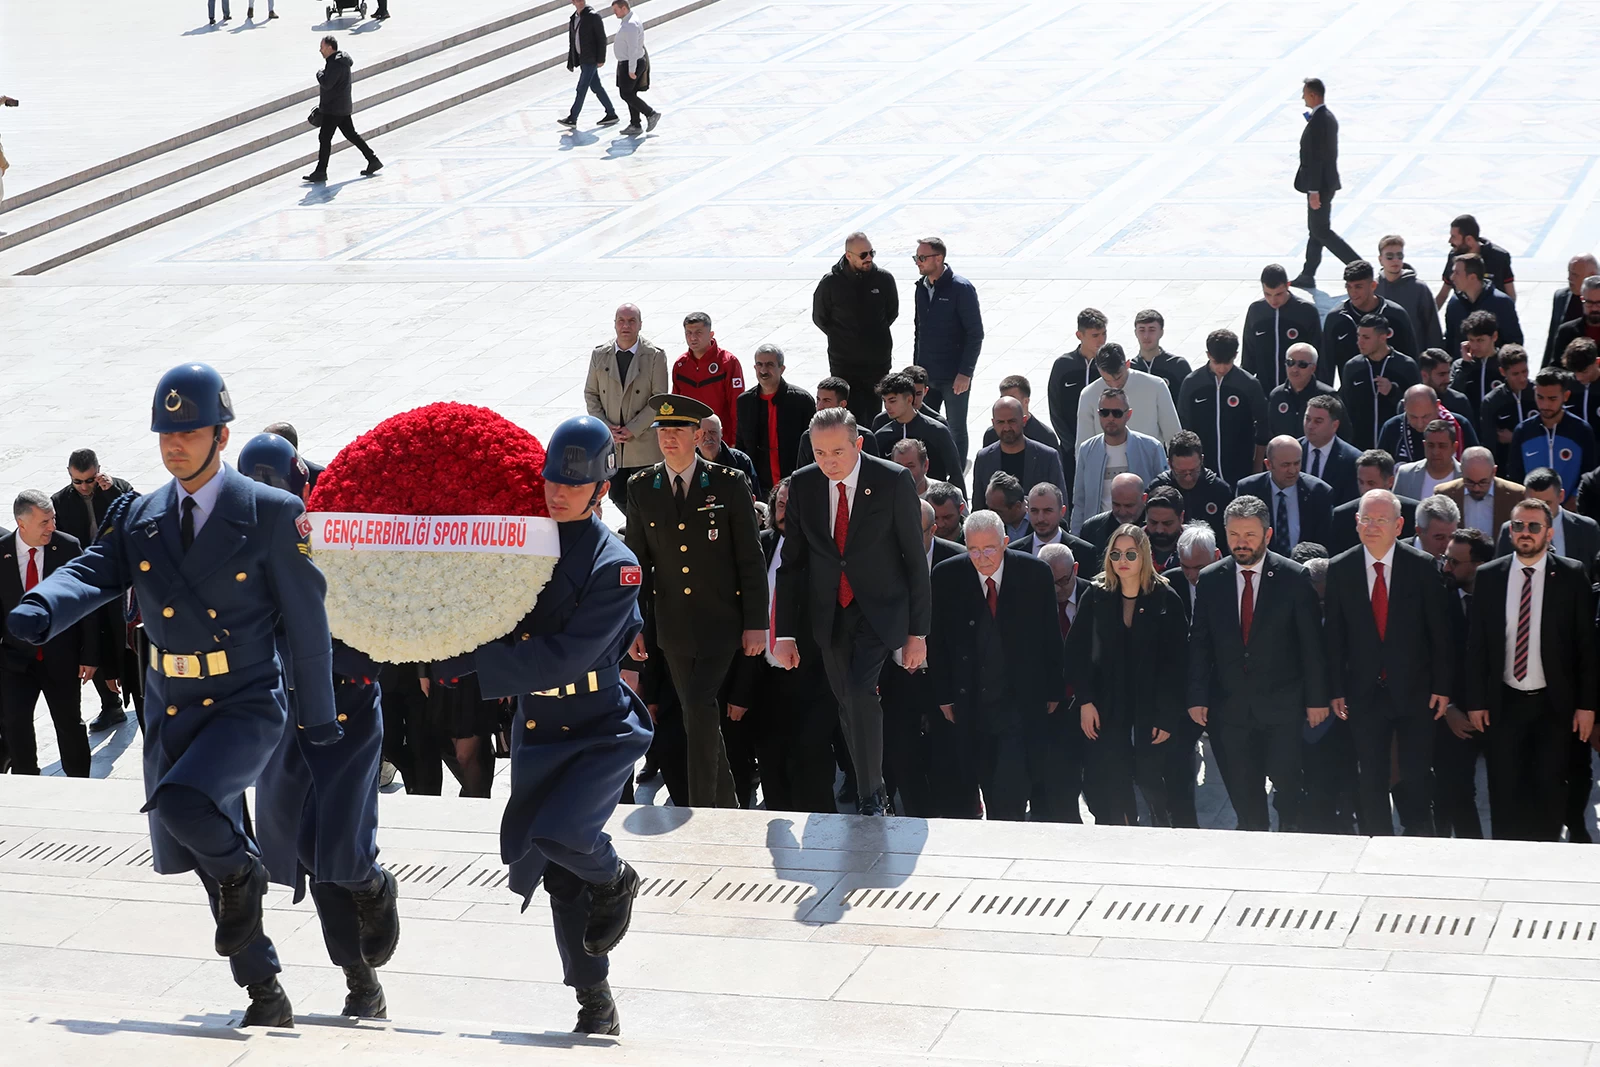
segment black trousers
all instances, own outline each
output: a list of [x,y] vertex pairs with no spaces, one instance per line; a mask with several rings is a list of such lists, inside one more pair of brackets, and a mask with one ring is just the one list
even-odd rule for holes
[[1154,826],[1171,826],[1165,777],[1167,747],[1176,740],[1171,736],[1159,745],[1153,744],[1149,728],[1136,726],[1126,714],[1101,709],[1098,737],[1087,742],[1084,770],[1085,791],[1089,794],[1091,808],[1098,823],[1114,825],[1138,825],[1135,783],[1143,794]]
[[1546,690],[1530,693],[1503,686],[1502,706],[1483,733],[1493,837],[1498,840],[1555,841],[1559,839],[1571,759],[1571,710],[1551,707]]
[[981,810],[978,776],[976,725],[964,719],[951,723],[940,713],[929,717],[925,736],[929,761],[929,792],[930,818],[977,819]]
[[52,676],[41,661],[33,661],[23,670],[0,670],[0,706],[3,710],[4,734],[14,774],[39,775],[34,715],[40,696],[44,697],[55,729],[63,772],[70,777],[89,777],[91,760],[87,731],[81,719],[80,683],[75,674],[63,677]]
[[830,359],[830,375],[842,378],[849,384],[850,396],[846,406],[854,414],[863,433],[870,433],[873,420],[882,411],[882,403],[875,390],[877,385],[890,370],[891,364],[886,358],[881,370],[853,365],[839,365]]
[[1027,732],[1021,730],[992,733],[980,729],[977,734],[976,760],[979,785],[982,792],[986,818],[992,821],[1024,821],[1033,780],[1047,773]]
[[722,710],[720,694],[738,648],[701,656],[663,649],[682,710],[682,725],[687,744],[688,797],[690,807],[737,807],[737,793],[721,728]]
[[[617,85],[620,97],[629,109],[631,125],[641,126],[641,116],[648,117],[655,115],[655,110],[640,98],[640,91],[636,89],[638,78],[629,78],[628,61],[619,61],[617,67]],[[639,65],[641,74],[646,69],[642,61]]]
[[1299,828],[1305,832],[1329,834],[1350,834],[1356,831],[1358,780],[1356,748],[1349,722],[1330,716],[1331,721],[1315,740],[1303,741],[1302,772],[1302,806],[1299,817]]
[[1379,687],[1369,701],[1350,708],[1348,719],[1357,754],[1360,825],[1363,833],[1370,836],[1392,836],[1394,832],[1390,800],[1391,752],[1398,753],[1399,781],[1393,788],[1394,805],[1406,836],[1433,836],[1431,771],[1436,732],[1431,710],[1400,705],[1391,692]]
[[764,802],[767,810],[827,813],[839,811],[833,792],[836,765],[831,741],[839,723],[837,707],[821,664],[814,655],[809,665],[805,659],[792,673],[763,662],[759,705],[747,714],[761,777]]
[[1312,278],[1320,265],[1324,247],[1346,264],[1361,258],[1348,244],[1331,229],[1331,209],[1334,193],[1325,192],[1320,195],[1320,208],[1311,208],[1307,197],[1307,216],[1308,236],[1303,274]]
[[1031,744],[1038,748],[1037,758],[1043,761],[1044,773],[1033,780],[1029,804],[1030,820],[1035,821],[1082,824],[1080,797],[1083,791],[1085,750],[1088,743],[1082,732],[1076,703],[1066,698],[1058,705],[1057,710],[1036,721],[1031,732]]
[[1579,741],[1573,733],[1570,737],[1571,762],[1568,773],[1564,822],[1568,829],[1568,841],[1575,843],[1592,843],[1587,824],[1590,799],[1594,783],[1591,749],[1587,741]]
[[378,162],[376,156],[355,129],[352,116],[324,117],[319,130],[319,157],[314,173],[318,175],[326,175],[334,131],[342,133],[346,140],[361,152],[369,164]]
[[1237,817],[1238,829],[1264,832],[1270,828],[1265,783],[1270,777],[1275,791],[1274,806],[1279,817],[1280,829],[1291,830],[1298,827],[1302,769],[1302,720],[1297,718],[1287,723],[1246,722],[1217,724],[1214,719],[1208,729],[1215,744],[1226,790]]
[[911,675],[891,660],[884,663],[880,677],[879,692],[884,722],[884,774],[887,794],[891,800],[899,796],[894,808],[897,815],[924,818],[931,817],[934,810],[931,781],[930,748],[926,728],[932,716],[943,718],[932,695],[930,678],[925,670]]
[[1440,836],[1452,836],[1465,839],[1483,839],[1483,829],[1477,805],[1476,784],[1476,767],[1478,759],[1484,752],[1484,739],[1481,733],[1472,732],[1467,740],[1458,739],[1442,719],[1436,723],[1434,746],[1434,815],[1436,833]]
[[858,604],[853,601],[848,607],[835,609],[830,639],[821,651],[830,685],[839,705],[840,720],[856,775],[858,796],[866,797],[883,787],[883,714],[877,690],[883,665],[890,653],[872,630]]
[[1197,776],[1200,764],[1198,745],[1203,729],[1185,714],[1176,725],[1167,741],[1156,749],[1162,765],[1170,827],[1198,829],[1196,801]]

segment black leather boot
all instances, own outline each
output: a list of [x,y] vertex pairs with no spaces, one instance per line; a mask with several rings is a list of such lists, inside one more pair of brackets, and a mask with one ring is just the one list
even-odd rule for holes
[[380,874],[370,889],[352,892],[357,911],[361,953],[364,960],[371,967],[381,967],[389,962],[398,944],[400,934],[398,908],[398,887],[393,875],[386,869],[380,868]]
[[387,1011],[385,995],[374,968],[363,963],[343,967],[349,992],[341,1014],[348,1017],[387,1019]]
[[633,906],[640,882],[637,872],[623,860],[619,873],[611,882],[590,887],[591,905],[584,935],[584,951],[590,955],[598,956],[607,954],[620,942],[629,928]]
[[250,855],[248,865],[233,877],[219,882],[216,918],[215,949],[220,956],[231,956],[240,952],[261,933],[262,925],[262,904],[268,881],[267,871],[259,859]]
[[577,1022],[573,1032],[611,1036],[621,1036],[620,1017],[608,983],[603,981],[597,986],[576,989],[576,994],[580,1007]]
[[293,1011],[289,998],[275,977],[265,982],[248,985],[247,990],[251,999],[240,1026],[249,1027],[294,1028]]

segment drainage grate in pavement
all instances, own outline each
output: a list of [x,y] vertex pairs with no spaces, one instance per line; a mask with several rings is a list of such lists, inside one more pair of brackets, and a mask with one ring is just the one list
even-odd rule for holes
[[1106,886],[1099,892],[1073,930],[1073,934],[1104,937],[1191,941],[1204,940],[1218,919],[1231,894],[1225,890],[1194,890],[1154,887]]
[[804,877],[784,877],[801,872],[790,871],[775,873],[772,869],[723,867],[707,873],[690,897],[682,901],[680,913],[786,920],[802,919],[816,904],[822,895],[835,884],[839,875],[827,872],[804,872]]
[[1346,947],[1391,950],[1482,952],[1494,927],[1500,905],[1486,902],[1413,899],[1372,898],[1367,900],[1353,929],[1345,940]]
[[978,881],[968,886],[937,921],[940,928],[1052,934],[1067,934],[1083,914],[1099,887],[1057,883]]
[[1235,892],[1206,940],[1219,943],[1258,944],[1332,948],[1341,946],[1357,920],[1363,898],[1330,896]]
[[1509,903],[1504,905],[1486,949],[1489,954],[1600,959],[1600,909],[1585,906]]
[[30,838],[20,841],[0,859],[0,871],[56,876],[68,875],[82,878],[112,863],[129,850],[145,843],[145,839],[139,835],[76,830],[55,829],[42,831]]
[[968,879],[913,875],[904,878],[868,873],[846,875],[806,918],[812,922],[931,928],[946,918],[970,883]]

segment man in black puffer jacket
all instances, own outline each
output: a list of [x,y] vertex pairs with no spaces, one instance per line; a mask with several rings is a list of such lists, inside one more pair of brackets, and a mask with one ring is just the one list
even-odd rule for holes
[[338,49],[336,38],[330,35],[322,39],[320,49],[325,61],[324,69],[316,74],[320,90],[318,113],[320,118],[318,162],[313,172],[303,177],[304,181],[316,183],[327,182],[327,168],[334,132],[338,131],[366,157],[367,167],[361,172],[363,176],[374,175],[383,165],[353,126],[352,58]]
[[882,407],[875,386],[891,370],[892,348],[891,326],[898,316],[898,297],[894,277],[876,265],[873,245],[865,233],[857,232],[847,237],[844,255],[820,281],[813,296],[813,322],[827,337],[830,374],[850,383],[849,407],[861,425],[869,427]]

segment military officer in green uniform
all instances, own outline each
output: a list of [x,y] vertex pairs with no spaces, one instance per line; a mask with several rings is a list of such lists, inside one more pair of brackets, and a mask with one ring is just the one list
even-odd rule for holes
[[711,407],[691,398],[662,393],[648,402],[658,414],[653,424],[664,460],[635,474],[628,482],[626,542],[638,559],[642,570],[640,597],[647,632],[634,642],[633,658],[644,659],[647,645],[662,652],[681,704],[687,747],[689,805],[733,808],[738,801],[721,731],[719,695],[736,655],[759,656],[768,649],[769,608],[765,558],[760,546],[750,484],[743,473],[699,457],[694,442],[701,419],[713,414]]

